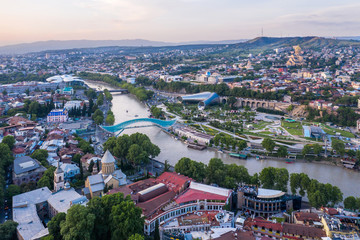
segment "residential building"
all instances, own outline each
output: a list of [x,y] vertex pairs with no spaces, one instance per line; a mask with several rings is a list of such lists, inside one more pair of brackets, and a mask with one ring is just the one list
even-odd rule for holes
[[43,166],[36,160],[28,156],[24,156],[16,158],[15,159],[13,165],[13,173],[12,177],[14,185],[20,185],[24,183],[26,184],[30,182],[36,182],[41,178],[43,174],[46,170],[47,169]]

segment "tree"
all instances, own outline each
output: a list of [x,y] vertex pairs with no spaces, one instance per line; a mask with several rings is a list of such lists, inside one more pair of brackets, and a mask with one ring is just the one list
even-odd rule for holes
[[105,123],[108,125],[113,125],[115,121],[114,115],[110,114],[108,114],[106,118]]
[[139,234],[134,234],[130,236],[128,240],[144,240],[145,239],[144,236],[143,236]]
[[111,240],[127,240],[131,236],[136,233],[140,234],[143,232],[144,220],[142,216],[142,208],[136,207],[134,203],[127,197],[128,201],[124,201],[117,205],[113,206],[111,210],[110,218]]
[[277,151],[277,156],[280,157],[286,157],[288,154],[287,148],[284,146],[280,146]]
[[247,147],[247,142],[244,140],[239,140],[237,146],[238,146],[238,150],[241,151]]
[[313,206],[313,207],[318,208],[325,205],[326,203],[324,196],[319,190],[318,190],[313,193],[308,194],[309,203]]
[[8,145],[10,149],[13,149],[15,143],[15,139],[12,135],[8,135],[4,137],[2,141],[2,143],[4,143]]
[[355,197],[351,196],[350,196],[346,198],[345,197],[344,203],[344,207],[347,209],[353,210],[357,209],[357,202]]
[[61,228],[60,227],[61,223],[66,220],[66,213],[60,212],[52,218],[49,222],[47,226],[48,226],[49,234],[52,235],[54,240],[62,240],[62,237],[60,233]]
[[343,142],[340,140],[333,138],[332,139],[332,146],[333,150],[335,150],[339,155],[343,156],[345,152],[345,146],[344,142]]
[[154,240],[160,240],[160,236],[159,225],[159,221],[157,220],[155,224],[155,225]]
[[315,154],[319,155],[322,151],[323,149],[321,145],[316,143],[317,144],[313,144],[313,150]]
[[14,196],[22,193],[21,187],[16,185],[11,184],[11,185],[8,186],[7,193],[7,198],[8,200],[12,200],[13,195]]
[[4,143],[0,143],[0,169],[4,169],[11,165],[13,162],[14,158],[12,154],[11,150],[8,145]]
[[65,221],[61,222],[60,225],[61,229],[60,232],[64,240],[71,240],[75,239],[80,240],[88,240],[92,239],[92,233],[94,228],[95,222],[95,215],[90,212],[89,208],[78,204],[74,204],[67,212]]
[[104,120],[104,116],[103,112],[99,109],[96,109],[96,110],[93,115],[92,118],[97,125],[102,124]]
[[80,164],[81,159],[81,155],[77,153],[78,154],[76,154],[72,157],[72,161],[78,164]]
[[286,168],[280,168],[268,167],[263,169],[260,173],[259,177],[262,187],[270,189],[274,189],[279,190],[286,192],[287,190],[287,186],[289,179],[289,174]]
[[54,187],[53,181],[54,177],[54,173],[56,169],[56,167],[52,166],[45,171],[43,175],[37,183],[37,186],[40,187],[48,187],[49,189],[53,189]]
[[36,159],[44,166],[48,166],[47,157],[48,159],[48,154],[47,150],[42,149],[39,149],[35,150],[31,156],[32,158]]
[[263,142],[262,140],[262,146],[268,151],[266,152],[272,153],[272,150],[273,152],[275,146],[275,142],[272,139],[268,138],[264,138]]
[[302,154],[304,156],[305,156],[310,153],[312,149],[311,145],[307,144],[303,147]]
[[88,172],[90,172],[90,174],[93,170],[94,164],[95,164],[93,160],[91,160],[91,162],[89,164],[88,168]]
[[225,166],[221,159],[217,158],[214,158],[210,159],[209,163],[206,169],[207,175],[207,179],[208,183],[214,183],[220,185],[222,185],[225,178]]
[[17,235],[16,235],[18,223],[10,220],[8,221],[7,221],[2,224],[0,224],[0,235],[2,240],[15,240],[17,239]]
[[127,159],[134,165],[138,165],[147,162],[148,158],[146,153],[138,144],[134,144],[130,146],[127,156]]
[[165,160],[164,164],[164,168],[163,172],[169,172],[170,170],[170,165],[168,160]]

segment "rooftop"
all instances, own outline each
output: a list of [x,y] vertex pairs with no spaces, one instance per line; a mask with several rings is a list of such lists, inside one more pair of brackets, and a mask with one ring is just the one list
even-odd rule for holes
[[57,192],[54,193],[49,197],[48,202],[57,212],[67,212],[67,211],[73,204],[85,204],[87,201],[86,196],[85,198],[74,190],[75,189],[71,189],[67,190],[61,190]]
[[257,197],[260,198],[277,198],[283,196],[285,193],[281,191],[277,190],[275,190],[259,188],[258,191]]
[[15,174],[20,175],[18,174],[24,173],[29,171],[34,170],[40,167],[42,167],[41,166],[38,161],[35,160],[28,156],[21,156],[23,157],[19,157],[14,160],[14,170]]

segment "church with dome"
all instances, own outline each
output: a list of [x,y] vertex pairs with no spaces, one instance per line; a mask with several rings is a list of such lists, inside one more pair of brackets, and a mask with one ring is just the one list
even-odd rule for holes
[[126,176],[120,169],[116,169],[116,161],[112,154],[107,150],[101,159],[100,170],[96,168],[96,164],[93,171],[93,175],[87,177],[85,184],[85,188],[83,188],[83,194],[88,198],[92,198],[96,196],[102,196],[105,187],[110,188],[115,188],[127,184]]

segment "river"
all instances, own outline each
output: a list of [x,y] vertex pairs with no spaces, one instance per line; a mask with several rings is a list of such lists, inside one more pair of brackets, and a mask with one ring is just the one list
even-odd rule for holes
[[[269,166],[288,169],[289,173],[305,173],[311,178],[317,179],[319,182],[332,184],[339,187],[344,194],[344,198],[348,196],[355,196],[360,197],[360,173],[340,167],[336,166],[317,163],[301,162],[297,162],[290,164],[276,160],[257,160],[253,158],[246,160],[242,160],[230,157],[226,154],[209,149],[201,151],[188,148],[184,143],[171,137],[160,129],[156,127],[145,127],[147,128],[127,129],[121,134],[131,134],[135,132],[140,132],[148,135],[152,142],[160,147],[161,151],[160,155],[156,159],[162,162],[168,160],[171,165],[175,165],[180,158],[185,157],[207,164],[212,157],[221,158],[225,164],[229,164],[234,163],[245,166],[251,174],[259,172],[264,168]],[[133,96],[129,94],[113,94],[112,108],[115,118],[115,124],[132,119],[137,115],[138,118],[149,116],[149,112],[145,105],[140,102]],[[103,84],[88,81],[87,84],[91,87],[96,88],[106,86]],[[105,87],[109,89],[113,89],[109,86]]]

